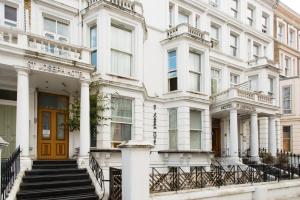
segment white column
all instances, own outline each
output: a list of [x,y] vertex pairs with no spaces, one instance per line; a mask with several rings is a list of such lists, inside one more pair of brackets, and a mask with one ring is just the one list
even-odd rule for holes
[[251,157],[256,158],[260,157],[259,156],[258,153],[259,148],[258,143],[258,124],[257,113],[252,113],[251,116],[251,125],[250,132],[251,130],[250,137],[250,153]]
[[230,157],[238,158],[238,130],[237,115],[237,111],[236,109],[232,109],[231,111],[230,109]]
[[122,154],[122,200],[148,200],[150,197],[149,185],[150,157],[150,150],[154,146],[149,142],[135,141],[131,140],[124,144],[119,145],[119,148],[121,148]]
[[269,136],[268,134],[269,142],[268,140],[269,153],[273,154],[272,155],[272,156],[276,156],[277,147],[276,143],[277,143],[276,139],[276,135],[275,120],[275,116],[270,116],[269,119]]
[[80,108],[80,149],[79,164],[81,167],[86,165],[88,160],[90,148],[90,117],[89,88],[89,80],[81,80],[81,89]]
[[203,133],[202,148],[200,149],[207,151],[212,151],[212,142],[211,125],[211,119],[209,109],[205,109],[207,110],[204,110],[202,115],[203,117]]
[[[21,152],[21,160],[29,160],[29,69],[24,67],[16,67],[17,73],[17,98],[16,119],[16,147],[20,146]],[[27,166],[25,167],[29,167],[31,166]]]

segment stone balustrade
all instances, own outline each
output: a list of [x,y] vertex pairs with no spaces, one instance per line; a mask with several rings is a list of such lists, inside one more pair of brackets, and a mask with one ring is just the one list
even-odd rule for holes
[[182,35],[186,35],[191,37],[192,38],[200,41],[209,45],[209,46],[213,46],[214,41],[212,41],[209,37],[209,33],[201,30],[190,25],[185,23],[183,23],[167,30],[167,39],[171,39]]
[[236,98],[243,99],[249,101],[266,104],[273,105],[275,105],[275,99],[271,96],[263,94],[260,94],[260,93],[242,89],[234,87],[233,87],[229,89],[221,92],[217,94],[211,96],[211,99],[212,103],[220,103],[228,99],[232,99]]
[[11,28],[0,26],[0,45],[6,45],[14,47],[19,49],[26,50],[34,51],[40,53],[63,58],[77,61],[86,63],[90,63],[90,55],[91,49],[87,48],[60,41],[49,39],[45,37],[25,32],[15,28]]
[[143,11],[142,4],[136,1],[122,0],[89,0],[88,3],[90,6],[99,2],[100,3],[107,3],[113,6],[120,8],[120,9],[125,10],[136,13],[143,15]]

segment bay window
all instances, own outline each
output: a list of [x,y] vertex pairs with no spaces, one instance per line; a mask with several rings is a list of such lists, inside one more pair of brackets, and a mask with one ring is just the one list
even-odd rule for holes
[[292,110],[292,105],[291,90],[291,86],[285,86],[285,88],[284,86],[282,90],[283,106],[283,113],[286,114],[291,114]]
[[175,50],[168,52],[168,91],[176,91],[178,89],[177,70],[177,57],[176,50]]
[[90,29],[90,48],[92,49],[91,56],[91,64],[97,66],[97,26],[92,26]]
[[111,100],[112,108],[111,114],[112,112],[111,121],[111,137],[112,147],[115,148],[123,141],[127,141],[131,139],[132,123],[132,110],[133,104],[132,100],[123,98],[114,97],[113,96]]
[[189,53],[190,67],[190,71],[189,69],[190,75],[190,87],[191,91],[195,91],[200,92],[201,90],[201,54],[192,52]]
[[169,149],[176,149],[178,148],[177,143],[177,108],[170,108],[172,109],[168,109],[169,115]]
[[4,21],[5,25],[12,26],[12,27],[16,27],[17,25],[17,8],[6,5],[4,7]]
[[190,110],[190,149],[195,150],[200,150],[201,148],[201,141],[202,123],[202,112],[200,111],[194,110]]
[[119,26],[112,25],[111,28],[111,72],[114,74],[128,77],[133,76],[133,67],[132,40],[132,30],[130,30],[118,27]]

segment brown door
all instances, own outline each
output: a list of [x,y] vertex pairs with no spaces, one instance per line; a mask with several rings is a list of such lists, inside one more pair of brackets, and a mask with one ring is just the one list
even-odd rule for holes
[[[69,139],[68,132],[67,119],[68,114],[65,110],[52,108],[51,104],[52,105],[62,105],[59,103],[50,102],[48,108],[39,103],[38,120],[38,159],[60,160],[68,158],[68,137]],[[57,99],[52,97],[50,100],[54,101]],[[45,101],[46,103],[49,99]],[[38,99],[41,100],[41,98]]]
[[212,135],[212,149],[215,154],[216,157],[220,157],[221,155],[221,133],[220,128],[213,128],[212,131],[213,132]]

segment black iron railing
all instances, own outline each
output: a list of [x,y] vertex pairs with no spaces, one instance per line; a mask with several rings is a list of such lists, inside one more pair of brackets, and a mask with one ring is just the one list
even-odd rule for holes
[[18,147],[15,151],[8,159],[2,160],[1,161],[1,200],[3,200],[6,198],[10,191],[13,185],[16,178],[20,171],[20,147]]
[[109,200],[122,200],[122,170],[117,168],[110,167],[109,171],[110,177],[109,197]]
[[268,176],[266,172],[249,166],[217,166],[211,165],[213,166],[206,166],[184,167],[172,167],[152,168],[152,172],[150,175],[150,192],[153,193],[163,192],[184,190],[189,189],[194,189],[208,187],[218,187],[228,185],[239,184],[254,183],[271,181],[276,180],[274,177]]
[[102,200],[104,198],[105,192],[104,177],[103,170],[100,166],[96,160],[93,156],[94,155],[90,154],[89,163],[91,169],[94,174],[96,179],[99,184],[100,187],[102,191],[103,192],[101,197],[99,198]]

